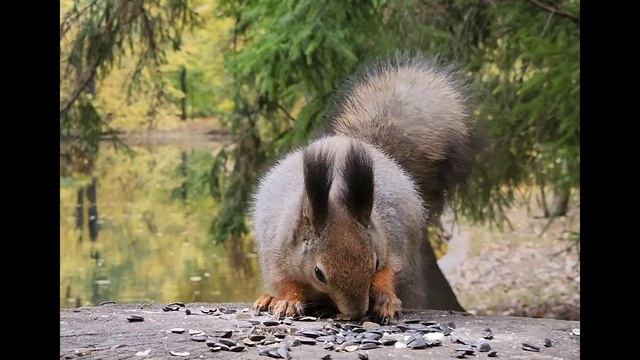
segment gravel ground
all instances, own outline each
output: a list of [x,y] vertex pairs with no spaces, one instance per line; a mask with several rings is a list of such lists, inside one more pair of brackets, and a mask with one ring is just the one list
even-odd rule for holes
[[506,213],[514,229],[506,227],[504,231],[492,230],[485,226],[478,226],[462,223],[463,235],[455,237],[449,245],[449,252],[455,253],[459,263],[447,259],[446,266],[441,266],[463,306],[469,311],[481,315],[502,315],[579,320],[580,314],[580,291],[579,246],[571,237],[571,231],[579,233],[580,211],[578,202],[573,202],[566,217],[555,218],[548,226],[549,220],[535,216],[542,213],[539,209],[523,206],[515,208]]

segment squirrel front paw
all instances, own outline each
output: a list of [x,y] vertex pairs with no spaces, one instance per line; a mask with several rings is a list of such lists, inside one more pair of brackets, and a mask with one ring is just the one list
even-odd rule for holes
[[302,302],[298,300],[285,300],[274,297],[268,294],[265,294],[256,300],[254,304],[254,312],[265,311],[269,311],[277,318],[303,315],[303,309],[304,307]]
[[275,298],[269,294],[265,294],[261,296],[254,302],[253,308],[256,315],[261,311],[268,311],[269,307],[271,303]]
[[382,324],[387,324],[390,320],[399,318],[402,307],[402,302],[395,294],[391,293],[376,293],[374,296],[374,304],[373,311],[376,317],[380,319]]

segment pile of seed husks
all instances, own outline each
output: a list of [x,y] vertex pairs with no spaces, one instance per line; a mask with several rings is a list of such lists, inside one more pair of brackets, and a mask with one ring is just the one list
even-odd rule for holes
[[[221,307],[213,309],[200,309],[201,313],[216,317],[233,314],[238,323],[239,330],[219,330],[210,335],[196,329],[187,331],[183,328],[175,328],[167,331],[177,334],[187,333],[193,341],[204,342],[212,352],[224,351],[241,352],[256,348],[259,355],[273,358],[290,359],[290,348],[300,346],[319,346],[328,351],[321,359],[326,360],[331,359],[331,352],[357,352],[358,359],[368,359],[368,354],[361,351],[387,347],[404,348],[415,350],[425,349],[442,345],[444,341],[450,341],[453,345],[452,357],[461,358],[478,353],[485,353],[489,357],[495,357],[499,354],[491,348],[490,341],[494,338],[490,328],[483,329],[480,340],[463,339],[455,333],[456,326],[453,322],[441,323],[428,319],[418,319],[402,320],[395,324],[383,325],[368,321],[353,323],[325,319],[321,326],[312,326],[318,324],[316,317],[309,316],[275,319],[265,311],[254,315],[248,307],[240,310]],[[184,304],[174,303],[163,307],[163,311],[180,311]],[[523,342],[522,350],[540,352],[540,347]],[[294,321],[308,322],[310,326],[301,328],[295,326]],[[175,356],[189,356],[188,352],[170,352]],[[544,346],[552,346],[550,339],[545,339]],[[267,320],[258,320],[255,315],[267,318]],[[185,309],[185,314],[191,314],[191,310]]]

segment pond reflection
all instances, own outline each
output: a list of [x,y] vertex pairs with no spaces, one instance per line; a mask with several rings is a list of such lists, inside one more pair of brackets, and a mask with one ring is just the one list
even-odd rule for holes
[[209,237],[210,226],[217,213],[216,205],[210,195],[208,174],[215,150],[207,149],[189,149],[167,146],[150,148],[134,147],[136,154],[132,157],[111,147],[102,146],[92,177],[61,177],[60,209],[61,265],[60,277],[61,295],[61,307],[84,306],[110,300],[121,302],[139,302],[250,301],[257,297],[261,291],[257,261],[250,238],[230,239],[223,245],[215,245]]

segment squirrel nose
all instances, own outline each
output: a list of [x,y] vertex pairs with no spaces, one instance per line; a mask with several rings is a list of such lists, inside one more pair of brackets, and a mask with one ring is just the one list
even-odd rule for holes
[[364,317],[366,313],[366,312],[359,310],[354,312],[353,312],[347,315],[353,320],[358,320]]
[[354,320],[358,320],[362,318],[366,315],[368,308],[368,298],[367,301],[359,306],[354,307],[349,309],[344,309],[349,311],[341,311],[346,315],[350,317],[350,318]]

